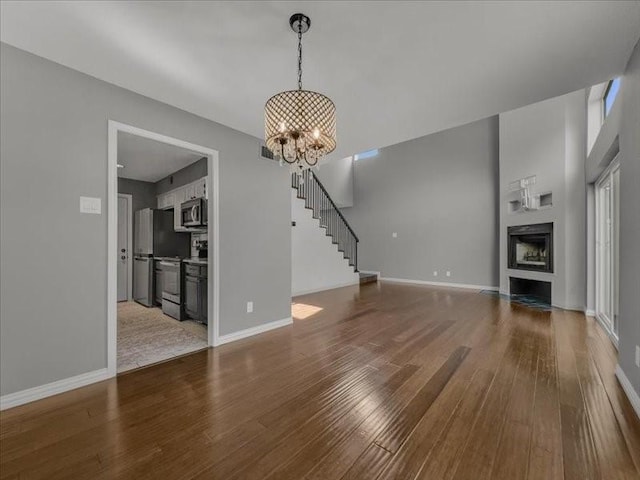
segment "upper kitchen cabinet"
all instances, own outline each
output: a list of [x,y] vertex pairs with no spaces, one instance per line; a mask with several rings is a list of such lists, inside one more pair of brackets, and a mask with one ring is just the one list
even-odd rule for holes
[[175,202],[175,192],[171,191],[160,195],[157,198],[157,204],[159,209],[169,209],[174,208]]
[[186,231],[186,228],[183,227],[181,223],[181,204],[187,200],[185,188],[179,188],[174,191],[174,231]]
[[204,177],[194,182],[195,196],[194,198],[208,198],[207,195],[207,189],[206,187],[207,177]]
[[186,200],[189,200],[197,198],[195,192],[196,191],[195,187],[195,183],[187,184],[184,188],[185,196]]

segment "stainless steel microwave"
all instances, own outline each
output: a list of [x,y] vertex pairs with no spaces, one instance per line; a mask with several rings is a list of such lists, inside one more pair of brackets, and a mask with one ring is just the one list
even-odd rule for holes
[[189,228],[205,227],[207,224],[207,201],[203,198],[197,198],[185,202],[181,204],[181,226]]

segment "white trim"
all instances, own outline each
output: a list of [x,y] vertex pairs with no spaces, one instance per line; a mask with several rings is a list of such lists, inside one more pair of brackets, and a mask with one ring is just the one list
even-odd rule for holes
[[586,312],[585,311],[584,306],[575,305],[573,306],[569,305],[557,304],[552,303],[552,306],[563,310],[572,311],[576,311],[582,313]]
[[133,196],[130,194],[122,193],[118,192],[118,197],[123,197],[127,199],[129,224],[128,226],[127,253],[129,257],[127,264],[127,300],[132,300],[133,296],[133,264],[132,260],[133,252],[133,214],[132,210]]
[[602,317],[602,316],[596,313],[594,316],[598,324],[600,325],[611,341],[616,349],[618,350],[619,341],[610,327],[607,323]]
[[105,380],[109,377],[107,368],[103,368],[95,371],[85,373],[75,376],[17,392],[5,395],[0,398],[0,410],[3,410],[21,405],[71,390],[82,387],[89,384]]
[[220,344],[219,339],[220,284],[219,259],[219,155],[217,150],[205,147],[115,121],[108,120],[108,170],[107,187],[108,223],[107,310],[108,319],[107,352],[107,368],[109,377],[115,376],[117,367],[117,264],[117,142],[118,132],[124,132],[201,153],[208,158],[207,192],[208,204],[208,243],[214,247],[208,258],[208,310],[209,326],[214,328],[208,328],[208,344],[211,346]]
[[487,286],[467,284],[454,283],[446,282],[439,282],[419,280],[384,277],[379,277],[379,280],[394,283],[401,283],[436,286],[465,289],[499,291],[499,287],[495,286]]
[[586,308],[584,310],[585,316],[591,317],[595,317],[596,315],[595,310],[590,309]]
[[331,286],[327,286],[315,289],[305,290],[296,292],[292,292],[292,297],[310,294],[319,292],[329,290],[346,287],[359,285],[359,277],[356,281],[348,282],[340,284],[333,285]]
[[631,383],[620,366],[621,365],[616,366],[615,374],[619,381],[631,404],[638,418],[640,418],[640,397],[633,387]]
[[246,329],[221,336],[218,337],[218,342],[216,346],[225,344],[263,333],[275,329],[287,326],[293,323],[292,317],[288,317],[283,319],[274,321]]

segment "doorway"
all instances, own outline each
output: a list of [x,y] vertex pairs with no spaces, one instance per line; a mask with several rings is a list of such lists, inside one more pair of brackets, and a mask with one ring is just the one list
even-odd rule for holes
[[[200,337],[202,347],[194,348],[195,342],[184,351],[170,350],[171,356],[136,365],[130,362],[125,369],[135,368],[217,344],[219,336],[219,278],[218,151],[121,123],[109,121],[108,142],[108,331],[107,340],[108,372],[111,377],[123,371],[123,366],[118,357],[123,333],[141,331],[154,342],[148,346],[148,358],[154,359],[150,353],[172,346],[159,337],[170,331],[186,337],[190,334]],[[138,145],[156,145],[160,152],[184,151],[191,155],[202,173],[199,179],[186,181],[180,173],[164,175],[161,187],[148,198],[119,191],[119,180],[133,174],[121,174],[127,167],[119,162],[119,151],[134,136]],[[201,205],[201,216],[205,221],[203,225],[194,225],[191,217],[188,228],[182,224],[183,218],[181,206],[187,202]],[[169,237],[183,237],[179,244],[184,247],[183,239],[187,238],[186,247],[169,256],[169,252],[156,253],[168,247],[166,242]],[[198,304],[187,303],[180,296],[192,292],[198,281],[202,283]],[[147,281],[139,273],[137,282],[133,263],[140,257],[151,267],[145,270]],[[129,171],[141,175],[150,174],[150,164],[131,164]],[[162,234],[153,237],[163,239],[163,245],[155,244],[140,232],[153,232],[157,227]],[[175,282],[163,284],[165,275],[168,279],[175,272]],[[136,323],[132,329],[130,324],[122,323],[133,319]],[[200,323],[201,328],[188,327],[193,323]],[[189,288],[187,293],[184,288],[187,275]],[[197,212],[196,208],[190,207],[189,213]],[[161,157],[154,152],[153,159]],[[161,286],[155,290],[156,281]],[[189,159],[177,159],[183,163]]]
[[620,192],[620,168],[617,156],[600,177],[595,184],[596,205],[596,316],[607,332],[616,346],[618,341],[619,269]]
[[118,242],[117,291],[117,301],[120,302],[131,300],[132,296],[132,271],[133,271],[131,258],[132,248],[132,195],[128,194],[118,193]]

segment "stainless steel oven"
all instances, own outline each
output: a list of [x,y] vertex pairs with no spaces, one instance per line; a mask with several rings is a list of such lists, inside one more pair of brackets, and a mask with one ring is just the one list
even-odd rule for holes
[[198,227],[203,227],[207,225],[207,204],[205,198],[192,199],[181,204],[181,226],[191,228]]

